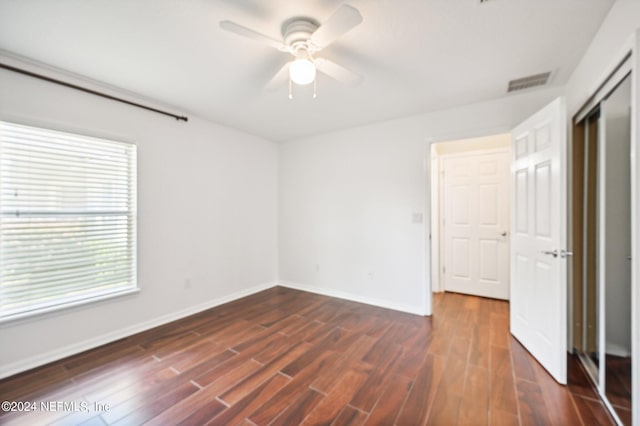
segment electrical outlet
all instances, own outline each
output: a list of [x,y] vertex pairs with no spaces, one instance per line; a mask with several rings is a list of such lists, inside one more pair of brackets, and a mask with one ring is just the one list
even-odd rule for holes
[[374,272],[369,271],[367,275],[370,280],[373,280],[374,278]]

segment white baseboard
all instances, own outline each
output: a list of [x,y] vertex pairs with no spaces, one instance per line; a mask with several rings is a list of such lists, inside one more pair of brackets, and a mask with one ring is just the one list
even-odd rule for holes
[[284,287],[342,299],[361,303],[398,311],[423,316],[427,315],[424,308],[419,308],[415,306],[403,304],[351,293],[345,292],[338,290],[297,283],[286,281],[278,281],[278,285]]
[[614,343],[607,343],[606,346],[605,350],[606,354],[608,354],[621,357],[627,357],[631,356],[631,351],[628,349]]
[[0,366],[0,379],[14,375],[64,358],[135,334],[197,313],[256,293],[276,286],[277,282],[268,282],[199,304],[121,329],[51,351],[31,357],[6,365]]

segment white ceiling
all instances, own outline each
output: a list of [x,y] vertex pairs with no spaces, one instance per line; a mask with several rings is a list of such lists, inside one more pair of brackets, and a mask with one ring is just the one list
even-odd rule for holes
[[309,16],[321,22],[344,2],[340,0],[32,0],[0,0],[0,49],[125,89],[176,107],[181,112],[190,113],[276,141],[280,141],[383,120],[506,96],[508,80],[547,71],[555,71],[551,85],[564,85],[612,4],[613,0],[491,0],[481,5],[479,0],[351,0],[346,2],[360,10],[364,22],[323,51],[321,55],[365,76],[364,82],[356,88],[345,87],[321,74],[318,79],[318,98],[313,100],[306,86],[295,92],[295,100],[288,100],[286,86],[273,93],[262,88],[290,56],[219,29],[219,20],[231,20],[278,39],[283,21],[294,16]]

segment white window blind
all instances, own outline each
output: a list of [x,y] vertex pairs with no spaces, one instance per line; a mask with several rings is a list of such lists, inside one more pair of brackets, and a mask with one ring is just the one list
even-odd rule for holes
[[0,320],[9,319],[91,300],[136,289],[136,149],[135,145],[4,122],[0,122]]

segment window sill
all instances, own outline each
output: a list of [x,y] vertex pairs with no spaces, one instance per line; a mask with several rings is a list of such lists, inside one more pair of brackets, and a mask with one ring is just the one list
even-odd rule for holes
[[122,297],[140,292],[140,287],[128,289],[89,297],[77,300],[56,305],[28,311],[13,314],[4,317],[0,317],[0,325],[4,325],[24,319],[29,319],[46,314],[69,309],[75,307],[82,306],[101,301]]

